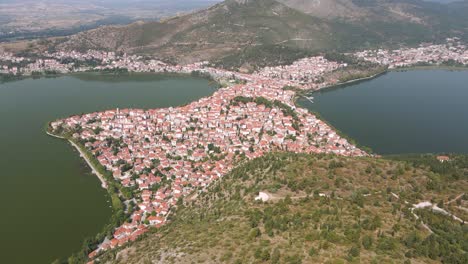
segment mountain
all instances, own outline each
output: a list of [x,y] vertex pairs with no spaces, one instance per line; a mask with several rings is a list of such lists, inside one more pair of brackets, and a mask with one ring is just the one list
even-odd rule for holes
[[[445,5],[417,0],[336,0],[323,1],[313,0],[228,0],[204,10],[158,22],[140,22],[125,26],[110,26],[84,32],[59,41],[55,48],[60,49],[75,49],[79,50],[94,49],[114,50],[130,53],[156,55],[164,59],[176,62],[190,62],[202,60],[225,61],[237,66],[263,61],[267,64],[273,61],[268,56],[276,56],[279,50],[286,57],[306,52],[310,53],[328,51],[345,51],[380,46],[397,46],[401,44],[410,45],[430,41],[439,41],[448,36],[457,36],[468,39],[468,23],[465,16],[468,11],[468,1],[454,3]],[[263,54],[258,59],[258,52]]]
[[428,22],[424,16],[419,15],[414,12],[418,9],[425,9],[429,5],[422,2],[409,0],[395,0],[391,1],[383,0],[375,0],[371,1],[367,0],[329,0],[325,1],[317,0],[277,0],[280,2],[292,8],[313,16],[327,19],[344,18],[353,21],[361,20],[374,21],[385,21],[389,22],[394,21],[399,21],[424,24]]
[[[171,216],[171,222],[118,252],[111,252],[99,257],[99,263],[357,263],[468,263],[467,227],[443,212],[447,210],[463,219],[467,219],[466,207],[468,202],[463,194],[467,189],[468,157],[452,157],[450,162],[441,163],[433,156],[411,156],[382,159],[364,158],[351,158],[322,155],[304,155],[276,153],[252,161],[240,166],[204,191],[188,197]],[[416,209],[413,205],[427,201],[436,203],[442,210]],[[255,200],[261,191],[268,197],[268,201],[260,202]]]
[[347,0],[332,0],[328,1],[312,0],[277,0],[280,2],[290,7],[303,12],[310,15],[323,18],[338,18],[338,17],[355,19],[364,17],[366,15],[365,10],[360,9],[358,6],[351,1]]

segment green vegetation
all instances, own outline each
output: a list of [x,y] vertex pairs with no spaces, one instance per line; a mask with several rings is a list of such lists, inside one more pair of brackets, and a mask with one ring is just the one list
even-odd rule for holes
[[192,71],[190,75],[193,77],[202,78],[204,78],[212,80],[211,75],[208,73],[206,73],[198,71]]
[[443,175],[443,178],[439,179],[442,181],[449,180],[468,180],[468,156],[460,155],[451,156],[449,162],[441,162],[436,159],[433,154],[406,154],[404,155],[392,155],[387,157],[390,159],[406,162],[410,166],[427,169],[436,175]]
[[[450,218],[424,209],[414,211],[421,219],[416,219],[410,210],[411,204],[428,200],[448,202],[455,195],[464,192],[468,187],[468,168],[461,161],[468,159],[463,156],[454,156],[452,165],[464,178],[452,178],[452,169],[442,170],[430,169],[425,161],[429,156],[409,161],[403,156],[382,159],[368,158],[350,158],[327,155],[315,155],[276,153],[253,160],[237,168],[194,198],[190,198],[178,206],[169,224],[153,232],[119,252],[106,254],[101,258],[102,263],[110,260],[114,263],[139,263],[142,259],[148,262],[181,263],[343,263],[349,262],[356,263],[466,263],[467,249],[466,240],[468,233],[466,227]],[[264,203],[253,200],[260,191],[268,193],[270,200]],[[433,235],[423,228],[421,220],[433,230]],[[441,180],[439,188],[434,188],[432,183],[436,178]],[[456,202],[466,207],[465,197],[460,197]],[[446,205],[446,209],[452,212],[454,206]]]
[[316,53],[301,49],[280,45],[261,45],[263,46],[246,47],[241,51],[224,57],[215,62],[215,67],[223,67],[227,69],[237,69],[243,66],[248,68],[251,71],[268,66],[279,65],[289,65],[299,59],[316,55]]
[[468,227],[453,221],[450,217],[428,211],[429,210],[418,210],[417,214],[421,217],[422,221],[426,223],[430,226],[434,233],[426,237],[423,237],[413,232],[409,234],[404,240],[406,246],[411,249],[405,254],[410,257],[417,257],[421,256],[436,260],[440,260],[445,263],[468,263]]
[[339,80],[339,83],[344,83],[352,81],[357,81],[361,79],[371,78],[387,72],[387,66],[384,66],[366,61],[360,60],[354,57],[339,53],[327,53],[323,56],[327,59],[331,61],[335,61],[347,64],[349,66],[342,68],[338,69],[330,73],[326,74],[324,78],[325,80],[330,79]]

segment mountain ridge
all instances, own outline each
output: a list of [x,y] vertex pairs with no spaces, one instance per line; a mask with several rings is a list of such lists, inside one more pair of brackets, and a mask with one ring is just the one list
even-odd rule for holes
[[[468,22],[463,19],[464,11],[468,12],[468,1],[446,5],[425,2],[417,0],[404,1],[400,0],[341,0],[319,1],[289,0],[227,0],[206,9],[185,15],[173,17],[160,22],[148,22],[136,23],[126,26],[109,26],[88,31],[57,41],[52,45],[53,49],[66,50],[86,50],[91,49],[115,51],[154,56],[175,63],[186,63],[205,60],[222,62],[225,57],[240,56],[246,49],[254,53],[261,49],[266,58],[280,48],[286,50],[285,55],[298,51],[314,53],[336,51],[340,52],[368,48],[418,44],[422,42],[437,42],[451,36],[458,36],[466,40],[468,36]],[[236,66],[256,63],[255,59],[248,58],[244,61],[239,61]]]

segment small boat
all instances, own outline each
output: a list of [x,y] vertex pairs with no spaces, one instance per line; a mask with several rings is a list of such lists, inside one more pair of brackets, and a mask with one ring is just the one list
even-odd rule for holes
[[315,103],[313,102],[314,98],[313,96],[304,96],[306,99],[312,103]]

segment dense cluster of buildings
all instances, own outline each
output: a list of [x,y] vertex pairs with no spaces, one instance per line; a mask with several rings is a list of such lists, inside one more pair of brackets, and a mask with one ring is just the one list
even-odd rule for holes
[[27,58],[19,56],[15,56],[14,54],[10,53],[0,53],[0,74],[11,74],[15,75],[19,73],[22,69],[19,65],[29,62]]
[[118,56],[113,52],[108,52],[89,50],[88,52],[84,53],[73,51],[62,51],[54,53],[45,52],[34,57],[24,57],[16,56],[11,53],[0,53],[0,74],[25,75],[25,76],[50,72],[57,73],[66,73],[98,70],[104,65],[115,63],[122,60],[139,61],[141,58],[137,56]]
[[[73,51],[61,51],[53,53],[45,52],[34,58],[18,57],[10,53],[0,53],[0,74],[23,75],[30,75],[47,72],[62,73],[89,71],[103,71],[124,70],[132,72],[167,72],[190,73],[194,71],[206,71],[207,62],[197,63],[189,65],[171,65],[155,59],[136,55],[118,54],[111,52],[90,50],[85,53]],[[416,48],[403,48],[396,50],[386,50],[382,49],[357,52],[349,55],[378,64],[387,65],[391,68],[403,67],[421,64],[430,64],[437,65],[448,62],[463,65],[468,65],[468,48],[454,37],[453,39],[447,39],[447,43],[438,45],[428,44],[423,44]],[[275,67],[267,67],[255,73],[254,76],[281,81],[286,85],[311,89],[316,89],[326,86],[321,77],[324,73],[348,66],[344,63],[331,62],[320,56],[298,60],[291,65]],[[210,72],[223,77],[227,74],[233,74],[224,70],[210,69]],[[239,72],[234,74],[241,75]]]
[[[182,72],[198,71],[216,78],[226,77],[244,81],[243,83],[220,89],[210,96],[182,107],[149,110],[129,109],[118,109],[72,117],[51,123],[52,130],[63,129],[74,132],[73,137],[84,143],[102,165],[124,186],[132,189],[135,195],[136,207],[131,216],[132,220],[116,229],[112,238],[102,243],[90,256],[91,258],[101,251],[124,244],[147,231],[149,226],[162,226],[166,221],[170,208],[176,204],[179,198],[186,196],[197,188],[202,189],[227,173],[239,162],[261,156],[266,152],[281,151],[308,153],[332,153],[349,156],[363,156],[367,154],[338,135],[326,124],[304,109],[296,108],[294,102],[295,91],[284,89],[284,86],[305,78],[311,80],[340,66],[321,57],[317,57],[301,61],[294,66],[273,68],[251,75],[206,67],[204,63],[181,66],[164,66],[165,71]],[[297,79],[270,76],[267,72],[295,76],[304,76]],[[302,88],[306,89],[310,88],[306,82]]]
[[392,68],[406,67],[416,65],[438,65],[443,64],[468,65],[468,51],[467,47],[456,39],[448,39],[446,44],[435,45],[429,44],[423,44],[416,48],[404,48],[396,50],[386,50],[382,49],[376,50],[370,50],[354,53],[353,55],[358,58],[375,63],[387,65]]
[[346,67],[347,63],[341,63],[329,61],[320,55],[315,57],[305,58],[297,61],[290,65],[271,67],[266,67],[256,73],[257,76],[261,76],[269,79],[282,80],[286,86],[299,87],[306,89],[317,89],[329,85],[329,83],[325,83],[322,77],[323,73],[328,73],[340,68]]

